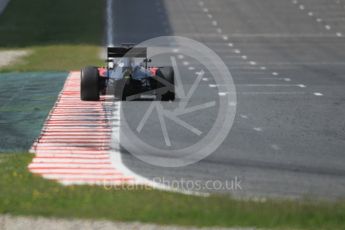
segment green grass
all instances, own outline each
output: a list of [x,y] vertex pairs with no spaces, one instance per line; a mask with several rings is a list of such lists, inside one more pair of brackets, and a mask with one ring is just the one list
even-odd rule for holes
[[104,1],[94,0],[34,0],[30,1],[24,0],[11,0],[6,10],[0,17],[0,50],[7,50],[22,49],[31,51],[33,53],[22,60],[19,64],[12,65],[1,69],[2,72],[13,71],[65,71],[79,69],[86,65],[99,65],[103,63],[99,58],[99,54],[101,47],[104,33],[103,24]]
[[0,155],[0,213],[16,215],[34,215],[73,218],[81,218],[104,219],[122,221],[137,221],[161,224],[204,226],[253,226],[261,228],[286,229],[345,229],[345,202],[336,203],[301,201],[280,201],[272,200],[262,203],[251,201],[241,201],[223,196],[198,197],[154,190],[130,190],[130,186],[126,188],[108,189],[101,186],[96,187],[88,186],[62,186],[54,182],[42,179],[29,173],[26,168],[32,158],[31,154]]
[[96,46],[84,45],[53,45],[51,46],[33,47],[27,50],[33,50],[33,53],[19,62],[2,68],[0,72],[10,72],[12,71],[25,72],[52,71],[61,71],[78,70],[85,66],[89,65],[100,66],[105,64],[101,61],[97,55],[100,53],[100,47]]

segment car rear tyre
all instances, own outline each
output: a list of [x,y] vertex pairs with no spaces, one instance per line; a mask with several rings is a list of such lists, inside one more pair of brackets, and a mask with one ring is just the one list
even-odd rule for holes
[[99,76],[98,69],[95,67],[86,67],[81,70],[81,79],[80,90],[81,100],[86,101],[98,101],[100,98],[99,80]]
[[[174,71],[172,67],[162,67],[157,70],[157,77],[161,79],[162,79],[163,82],[162,82],[158,80],[157,85],[157,89],[158,95],[162,101],[174,101],[175,99],[175,94],[174,75]],[[164,82],[166,82],[169,84],[164,84]]]

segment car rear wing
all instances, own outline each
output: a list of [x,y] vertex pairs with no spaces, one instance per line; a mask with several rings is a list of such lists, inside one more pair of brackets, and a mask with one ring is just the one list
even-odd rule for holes
[[147,48],[145,47],[125,47],[122,46],[118,47],[108,47],[107,50],[107,61],[110,61],[115,58],[129,57],[132,58],[147,58]]

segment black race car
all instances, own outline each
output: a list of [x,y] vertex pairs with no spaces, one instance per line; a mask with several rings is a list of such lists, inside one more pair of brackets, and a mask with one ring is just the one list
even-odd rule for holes
[[125,45],[107,48],[107,67],[86,67],[81,70],[81,77],[80,92],[81,100],[88,101],[95,101],[99,100],[101,94],[113,94],[117,99],[124,100],[132,100],[139,99],[141,95],[146,94],[155,95],[157,100],[168,101],[175,101],[174,71],[171,66],[159,67],[149,66],[151,60],[147,58],[147,48],[143,47],[133,47],[133,45]]

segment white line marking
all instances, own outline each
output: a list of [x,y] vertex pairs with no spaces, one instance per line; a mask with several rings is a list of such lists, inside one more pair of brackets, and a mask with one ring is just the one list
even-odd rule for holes
[[238,49],[236,49],[235,48],[234,53],[239,54],[242,52]]
[[297,86],[299,85],[293,84],[239,84],[239,86],[254,87],[288,87]]
[[298,84],[300,85],[296,85],[301,88],[305,88],[307,87],[303,84]]
[[219,92],[218,95],[221,96],[225,96],[229,93],[227,92]]
[[108,158],[104,159],[83,159],[65,158],[47,158],[35,157],[32,161],[32,163],[65,163],[69,164],[73,163],[78,164],[88,163],[97,164],[95,163],[101,164],[105,164],[109,163],[109,162]]
[[181,54],[177,56],[179,60],[180,59],[184,59],[184,55]]
[[102,180],[107,181],[105,180],[114,181],[118,180],[119,182],[124,181],[125,181],[125,179],[118,175],[117,176],[115,175],[95,175],[91,173],[87,174],[72,174],[60,173],[56,173],[54,174],[50,173],[48,174],[43,175],[44,178],[49,179],[56,179],[62,181],[68,179],[74,181],[72,182],[85,179],[83,180],[92,180],[101,182]]
[[271,148],[277,151],[281,149],[277,144],[271,144]]
[[[109,156],[105,153],[106,154],[87,154],[83,153],[79,154],[73,153],[63,153],[57,152],[53,153],[48,151],[36,151],[36,157],[39,158],[71,158],[90,159],[95,159],[93,158],[99,159],[103,159],[108,157]],[[61,152],[63,152],[62,150]]]
[[57,163],[51,164],[53,163],[33,163],[28,166],[28,167],[30,170],[32,169],[51,168],[52,166],[55,168],[62,168],[67,169],[71,168],[88,169],[88,168],[95,169],[101,168],[101,169],[112,169],[113,171],[113,167],[107,167],[112,165],[109,164],[111,163],[103,164],[93,164],[75,163],[68,163],[70,164],[63,163],[55,164]]
[[44,169],[32,169],[31,171],[35,173],[46,174],[50,173],[63,174],[61,173],[68,174],[89,174],[89,173],[101,175],[99,174],[115,174],[114,170],[112,169],[88,169],[70,168],[66,169],[62,168],[52,169],[46,169],[42,168]]
[[113,33],[114,35],[113,26],[113,0],[107,0],[106,5],[106,11],[107,17],[106,15],[107,21],[106,19],[107,31],[107,45],[109,46],[113,46]]
[[323,96],[323,94],[319,92],[312,93],[316,96]]
[[273,77],[274,76],[278,76],[280,74],[276,72],[272,72]]

